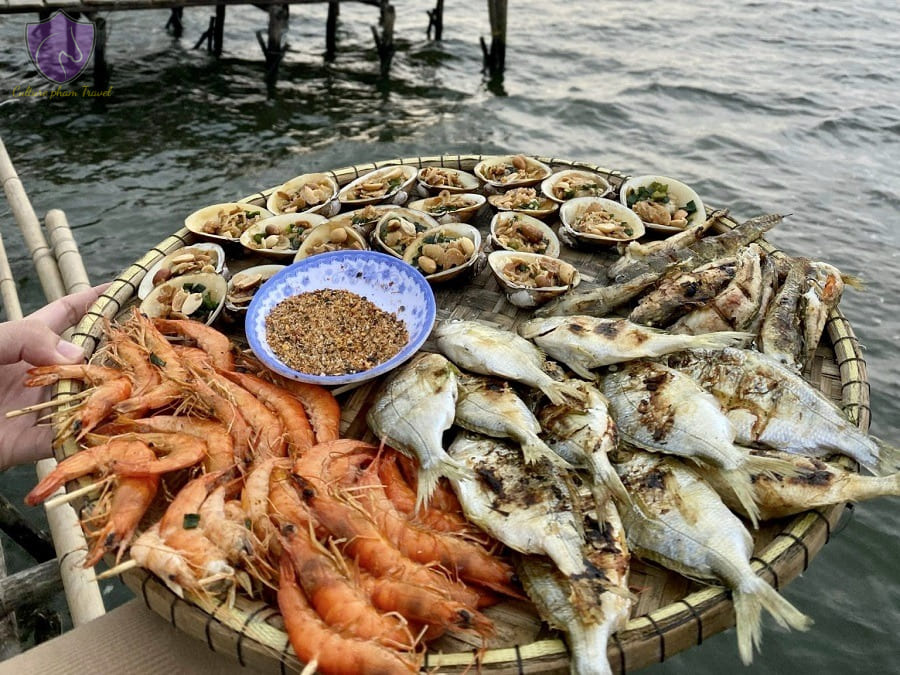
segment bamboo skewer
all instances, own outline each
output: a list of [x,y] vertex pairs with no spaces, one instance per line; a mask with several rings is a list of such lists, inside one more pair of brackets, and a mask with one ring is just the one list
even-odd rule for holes
[[[88,547],[76,513],[70,505],[45,511],[60,565],[60,572],[72,621],[76,627],[106,613],[99,587],[90,573],[81,566]],[[0,175],[10,208],[27,244],[40,279],[45,296],[49,302],[64,296],[66,291],[60,271],[47,243],[36,215],[4,145],[0,138]],[[58,463],[51,458],[37,462],[37,474],[39,481],[53,471]],[[73,273],[71,278],[75,279],[79,274],[70,263],[66,265]],[[85,274],[80,281],[88,282]]]
[[82,496],[98,489],[102,487],[112,479],[112,475],[89,485],[71,491],[58,494],[44,502],[44,506],[48,511],[73,501]]
[[127,571],[139,567],[138,563],[130,559],[113,567],[95,576],[96,582],[117,576]]
[[60,406],[75,401],[80,400],[90,395],[91,390],[86,390],[76,394],[68,395],[15,410],[8,411],[4,414],[6,418],[14,418],[48,408]]

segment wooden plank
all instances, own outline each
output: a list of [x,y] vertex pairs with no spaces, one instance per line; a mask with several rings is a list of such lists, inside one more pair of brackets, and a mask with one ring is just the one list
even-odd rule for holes
[[[241,5],[251,4],[266,6],[276,4],[321,4],[330,2],[330,0],[288,0],[284,2],[279,0],[217,0],[29,0],[0,0],[0,14],[25,13],[36,13],[42,11],[53,11],[58,8],[81,12],[102,7],[106,11],[117,10],[161,9],[190,6]],[[375,0],[336,0],[340,2],[352,2],[373,6],[379,5]]]

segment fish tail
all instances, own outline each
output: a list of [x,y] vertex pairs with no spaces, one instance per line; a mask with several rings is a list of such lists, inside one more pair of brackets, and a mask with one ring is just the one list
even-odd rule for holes
[[721,471],[722,476],[734,493],[746,515],[749,518],[754,529],[758,529],[758,523],[760,516],[759,508],[756,501],[750,472],[746,467],[742,466],[741,468]]
[[727,347],[746,347],[755,337],[755,335],[747,332],[724,331],[717,332],[692,336],[685,336],[687,342],[686,346],[692,349],[697,348],[703,348],[717,350],[723,349]]
[[803,475],[804,471],[798,468],[791,460],[778,457],[774,457],[759,455],[750,455],[747,459],[745,465],[751,474],[765,474],[773,478],[788,476],[789,477]]
[[806,631],[812,624],[812,620],[798,610],[772,587],[762,579],[754,575],[746,579],[735,592],[734,599],[739,654],[743,663],[748,666],[752,661],[754,648],[758,650],[761,642],[761,610],[766,609],[781,627]]
[[430,467],[420,467],[418,475],[418,483],[416,505],[416,512],[419,512],[420,508],[427,506],[440,478],[444,476],[456,480],[470,480],[474,478],[471,470],[448,455]]
[[900,471],[900,448],[890,445],[884,441],[874,436],[869,436],[875,443],[878,450],[878,457],[872,472],[879,476],[886,476]]
[[[634,502],[631,496],[626,489],[619,476],[610,462],[606,453],[601,453],[600,457],[592,456],[590,464],[593,479],[595,483],[603,486],[616,500],[621,505],[633,506]],[[595,490],[595,500],[598,501],[598,506],[602,505],[599,500]]]
[[541,391],[547,396],[554,405],[570,405],[573,403],[581,404],[585,402],[586,395],[575,386],[567,382],[557,382],[548,377],[540,386]]
[[866,291],[866,285],[864,280],[856,275],[841,273],[841,279],[844,284],[845,285],[859,291]]
[[538,461],[541,457],[545,457],[554,465],[564,468],[574,468],[571,464],[558,454],[551,449],[547,444],[536,435],[531,434],[524,435],[520,442],[523,455],[526,464],[532,464]]

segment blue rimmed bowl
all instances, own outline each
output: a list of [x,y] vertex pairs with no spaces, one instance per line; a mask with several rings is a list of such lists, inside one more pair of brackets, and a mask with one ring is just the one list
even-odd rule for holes
[[[270,369],[288,378],[329,387],[361,383],[391,371],[413,356],[428,337],[435,321],[436,303],[430,286],[421,273],[397,258],[379,252],[342,250],[317,255],[290,265],[270,278],[255,294],[247,312],[245,330],[252,352]],[[322,375],[306,373],[292,369],[279,359],[268,344],[265,321],[270,312],[282,301],[290,297],[323,289],[344,290],[362,296],[383,310],[394,314],[405,324],[409,337],[406,346],[390,359],[368,370],[342,375]]]

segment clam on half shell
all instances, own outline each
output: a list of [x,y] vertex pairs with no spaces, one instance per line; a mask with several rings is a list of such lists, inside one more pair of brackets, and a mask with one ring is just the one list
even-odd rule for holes
[[[478,191],[480,185],[478,179],[472,174],[462,170],[445,167],[423,167],[418,173],[419,194],[423,197],[431,195],[436,195],[445,190],[451,193],[462,193]],[[446,179],[441,180],[441,176],[453,176],[460,185],[450,185]]]
[[267,257],[284,260],[293,258],[299,248],[265,248],[261,243],[257,244],[255,239],[291,225],[296,225],[303,228],[300,238],[301,244],[314,228],[326,222],[326,217],[317,213],[306,213],[277,215],[255,224],[249,228],[241,235],[240,242],[248,250]]
[[[408,208],[397,207],[385,212],[378,221],[372,233],[372,239],[378,247],[387,253],[402,259],[407,246],[413,242],[418,235],[425,231],[439,226],[438,222],[426,213]],[[392,240],[399,238],[390,234],[395,229],[392,223],[398,217],[400,221],[398,229],[403,228],[404,234],[399,237],[400,243]]]
[[[613,246],[638,239],[645,235],[645,227],[640,218],[630,209],[617,202],[608,199],[595,197],[578,197],[565,202],[560,208],[560,237],[567,243],[572,243],[584,246]],[[577,225],[578,221],[587,209],[594,207],[599,207],[627,224],[632,233],[619,236],[607,236],[582,232]]]
[[[407,200],[410,188],[416,179],[417,169],[410,165],[389,165],[374,170],[354,180],[342,188],[338,195],[340,202],[345,206],[353,208],[390,201],[401,204]],[[376,187],[380,185],[384,186],[386,181],[387,187],[386,191]],[[368,191],[373,196],[365,196]]]
[[[482,242],[481,234],[478,230],[470,225],[458,222],[441,225],[421,233],[414,242],[408,246],[403,257],[404,261],[411,265],[421,272],[430,283],[439,283],[451,280],[474,266],[478,259]],[[450,268],[433,270],[429,269],[430,264],[423,267],[424,262],[422,258],[429,258],[425,254],[429,252],[428,245],[448,243],[462,239],[468,240],[454,247],[463,253],[466,257]]]
[[[311,173],[298,176],[275,188],[268,198],[266,208],[274,214],[279,215],[286,213],[321,213],[330,209],[330,203],[337,198],[338,185],[331,176],[321,173]],[[284,195],[295,195],[302,192],[303,188],[307,185],[315,189],[328,188],[323,199],[305,208],[295,211],[284,211],[288,202]]]
[[[541,183],[541,192],[548,198],[558,203],[563,203],[573,198],[586,196],[603,197],[610,193],[611,187],[608,181],[600,175],[588,171],[568,169],[555,173]],[[569,185],[569,190],[561,191],[565,184]]]
[[205,227],[207,223],[233,211],[243,211],[247,213],[247,222],[241,233],[257,222],[274,215],[266,209],[249,203],[237,202],[230,202],[207,206],[196,211],[187,217],[184,222],[186,228],[199,237],[203,239],[221,242],[235,242],[239,240],[240,234],[233,237],[208,232]]
[[255,292],[259,290],[260,286],[275,274],[285,268],[285,265],[272,264],[251,267],[234,274],[228,282],[225,304],[225,308],[233,313],[242,313],[246,311]]
[[294,263],[317,254],[335,250],[353,249],[358,250],[367,250],[368,246],[364,237],[351,227],[330,221],[326,221],[312,230],[304,240],[294,258]]
[[447,200],[440,195],[410,202],[408,208],[424,212],[440,222],[469,222],[472,218],[485,203],[486,199],[483,195],[466,193],[450,193],[446,198],[460,202],[465,202],[466,206],[459,207],[449,211],[441,205]]
[[[494,188],[506,189],[516,187],[526,187],[536,185],[552,174],[551,167],[533,158],[523,155],[486,157],[475,166],[473,170],[475,174],[481,181]],[[515,166],[524,164],[524,168]]]
[[[539,219],[514,211],[500,211],[491,219],[490,230],[491,243],[495,248],[517,252],[530,253],[539,253],[553,257],[558,257],[560,252],[560,245],[559,240],[553,229]],[[511,239],[521,239],[524,245],[537,249],[531,251],[519,249],[512,245],[508,245]],[[512,230],[512,235],[500,236],[499,231]]]
[[[504,290],[510,303],[516,306],[526,308],[535,307],[544,303],[569,291],[580,283],[580,275],[577,269],[569,263],[546,255],[505,251],[495,251],[488,255],[488,263],[494,275]],[[556,270],[560,283],[547,286],[538,286],[533,283],[523,283],[510,277],[506,271],[511,264],[515,266],[520,263],[524,266]]]
[[[177,272],[181,264],[174,262],[196,250],[211,254],[213,259],[213,272],[217,274],[224,274],[226,255],[222,247],[217,244],[209,242],[201,242],[183,247],[167,255],[149,269],[139,285],[137,295],[140,300],[145,299],[152,291],[154,287],[163,281],[188,273],[198,273],[199,269],[188,272]],[[166,279],[159,280],[155,285],[154,281],[163,269],[167,270]]]
[[[202,304],[197,304],[197,295],[202,296],[208,293],[209,298],[216,306],[211,309],[207,308],[208,315],[205,321],[207,325],[212,324],[220,313],[224,305],[227,288],[227,281],[219,274],[202,273],[181,276],[163,283],[156,287],[140,304],[140,312],[152,318],[163,316],[167,313],[167,305],[160,301],[167,294],[176,294],[192,296],[189,301],[186,297],[182,309],[189,318],[194,318],[198,312],[203,310]],[[187,311],[192,308],[197,311]]]

